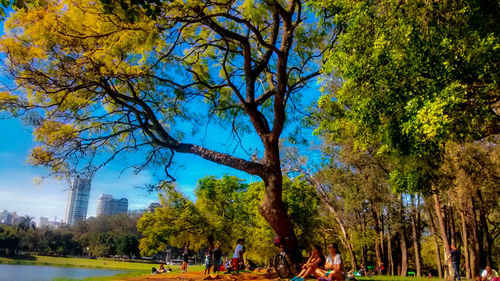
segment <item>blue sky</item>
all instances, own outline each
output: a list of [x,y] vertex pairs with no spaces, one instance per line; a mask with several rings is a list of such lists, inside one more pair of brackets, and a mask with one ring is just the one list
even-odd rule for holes
[[[48,171],[42,167],[34,167],[26,163],[31,148],[36,145],[33,139],[30,128],[24,126],[20,119],[0,119],[0,131],[4,133],[0,140],[0,209],[15,211],[22,215],[29,215],[37,218],[41,216],[48,217],[52,220],[56,216],[58,221],[64,218],[68,186],[65,180],[60,181],[53,178],[45,178],[41,184],[35,183],[35,179],[47,175]],[[163,174],[159,171],[145,171],[135,176],[129,169],[122,173],[123,168],[117,163],[113,163],[98,172],[93,180],[89,205],[88,217],[95,215],[97,199],[101,193],[111,194],[116,198],[126,197],[129,201],[129,209],[133,210],[143,208],[157,200],[157,194],[149,194],[142,189],[135,187],[156,182]],[[180,164],[173,167],[172,171],[176,178],[179,187],[187,196],[194,197],[193,193],[197,180],[206,175],[222,176],[226,173],[236,175],[249,181],[258,180],[236,170],[209,162],[193,155],[185,155],[177,154],[175,160]],[[221,130],[215,130],[216,134],[206,142],[210,144],[218,144],[219,149],[229,148],[227,135]]]
[[[45,178],[41,184],[35,183],[35,179],[48,175],[48,170],[42,167],[34,167],[26,163],[31,149],[36,146],[32,133],[32,129],[24,126],[20,119],[3,119],[0,113],[0,130],[3,134],[0,138],[0,210],[4,209],[17,212],[21,215],[29,215],[37,219],[41,216],[47,217],[52,221],[56,216],[58,221],[64,220],[66,206],[68,185],[65,180],[57,180],[53,178]],[[156,182],[164,177],[164,171],[145,171],[135,176],[130,169],[123,172],[123,166],[118,162],[113,162],[97,172],[93,179],[88,212],[88,216],[94,216],[96,212],[97,198],[102,193],[111,194],[116,198],[126,197],[129,202],[129,211],[147,207],[152,202],[157,201],[157,194],[148,194],[142,189],[135,187]],[[193,199],[197,180],[208,175],[222,176],[228,174],[237,176],[250,182],[260,180],[245,173],[207,161],[195,155],[183,154],[176,154],[174,159],[178,164],[170,170],[176,179],[179,189]],[[231,134],[230,128],[222,128],[209,124],[208,133],[203,142],[203,146],[219,151],[245,157],[245,153],[238,146]],[[257,134],[243,136],[242,141],[247,150],[252,151],[256,148],[262,153],[262,146]],[[317,99],[319,95],[318,86],[314,85],[310,90],[303,90],[304,98],[304,105],[308,105]],[[203,136],[188,136],[185,141],[200,144]],[[305,129],[303,134],[311,136],[311,129]],[[3,27],[0,22],[0,35],[3,35]],[[281,136],[286,137],[290,132],[285,131]],[[141,157],[139,155],[129,157]]]

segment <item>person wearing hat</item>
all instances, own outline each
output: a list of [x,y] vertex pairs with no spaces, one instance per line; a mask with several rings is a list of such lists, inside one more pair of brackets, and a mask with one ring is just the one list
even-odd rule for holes
[[243,246],[245,239],[241,239],[241,238],[237,240],[237,244],[232,258],[233,270],[236,271],[238,270],[240,262],[242,262]]

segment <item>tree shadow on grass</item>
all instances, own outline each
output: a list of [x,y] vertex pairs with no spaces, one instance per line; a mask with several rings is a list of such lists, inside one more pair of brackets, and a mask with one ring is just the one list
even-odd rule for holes
[[35,261],[37,258],[35,256],[29,255],[7,255],[1,254],[0,257],[9,259],[17,261]]

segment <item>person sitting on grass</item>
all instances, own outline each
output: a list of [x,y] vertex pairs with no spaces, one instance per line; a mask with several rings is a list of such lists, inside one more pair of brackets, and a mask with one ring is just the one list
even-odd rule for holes
[[159,273],[163,273],[167,271],[165,269],[163,265],[164,264],[160,264],[160,265],[157,272]]
[[302,264],[302,271],[295,277],[290,280],[292,281],[303,281],[312,274],[319,268],[323,266],[324,264],[324,258],[321,247],[318,245],[314,245],[312,251],[311,250],[311,255],[307,261],[303,266]]
[[479,276],[477,280],[482,281],[492,281],[496,279],[494,278],[498,278],[498,275],[496,271],[494,270],[492,270],[491,266],[487,265],[485,269],[482,271],[480,277]]
[[325,269],[317,268],[314,275],[319,279],[322,279],[334,281],[344,281],[344,268],[338,247],[334,242],[328,246],[328,250],[329,254],[326,260]]

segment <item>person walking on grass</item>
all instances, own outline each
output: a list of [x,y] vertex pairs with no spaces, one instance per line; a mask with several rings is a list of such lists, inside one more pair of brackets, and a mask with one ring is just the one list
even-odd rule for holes
[[183,273],[187,273],[187,269],[189,256],[189,247],[190,241],[189,241],[185,244],[183,254],[182,253],[183,262],[181,268],[181,272]]

